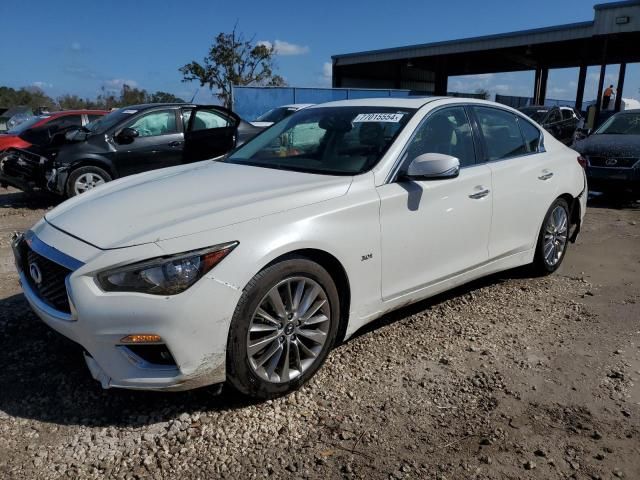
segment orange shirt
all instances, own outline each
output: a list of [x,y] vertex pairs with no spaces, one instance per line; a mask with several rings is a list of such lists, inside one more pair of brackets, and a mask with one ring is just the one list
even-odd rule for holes
[[608,87],[604,92],[603,96],[606,97],[610,97],[613,93],[613,89],[610,87]]

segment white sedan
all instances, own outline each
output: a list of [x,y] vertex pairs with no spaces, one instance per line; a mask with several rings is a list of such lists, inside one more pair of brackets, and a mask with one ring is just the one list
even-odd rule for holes
[[103,387],[179,390],[226,382],[245,394],[267,399],[300,387],[319,369],[333,346],[382,314],[491,273],[531,263],[536,273],[548,274],[559,268],[570,240],[575,240],[586,209],[587,183],[577,155],[516,110],[487,101],[443,98],[349,100],[314,106],[295,113],[223,158],[140,174],[109,183],[59,205],[13,243],[20,279],[29,304],[48,325],[83,346],[88,367]]

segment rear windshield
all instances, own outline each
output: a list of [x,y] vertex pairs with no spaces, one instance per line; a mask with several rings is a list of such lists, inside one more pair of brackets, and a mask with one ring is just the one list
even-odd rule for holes
[[536,122],[540,123],[544,119],[547,114],[549,110],[548,109],[532,107],[526,107],[519,110]]
[[8,134],[17,135],[22,133],[27,130],[40,121],[49,117],[48,115],[39,116],[33,117],[20,123],[16,126],[7,132]]
[[300,110],[271,127],[232,153],[225,161],[230,163],[331,175],[354,175],[371,169],[381,158],[414,113],[415,109],[361,106],[347,107],[317,107]]
[[281,107],[270,110],[256,119],[256,121],[262,122],[271,122],[276,123],[294,113],[295,113],[296,109],[291,107]]

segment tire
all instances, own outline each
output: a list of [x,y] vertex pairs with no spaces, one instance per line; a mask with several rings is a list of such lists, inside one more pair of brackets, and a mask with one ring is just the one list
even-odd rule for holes
[[[287,258],[266,268],[253,277],[244,290],[232,318],[227,347],[227,380],[236,390],[248,396],[261,399],[275,398],[297,389],[309,380],[322,365],[334,343],[338,329],[340,311],[339,298],[333,279],[323,267],[306,258],[297,256]],[[274,300],[277,295],[282,302],[279,315]],[[292,294],[288,297],[287,292],[290,286]],[[300,283],[303,289],[298,294]],[[317,292],[312,302],[308,301]]]
[[[69,199],[74,196],[85,192],[99,185],[103,184],[112,180],[112,178],[110,174],[102,168],[94,166],[83,166],[73,170],[68,177],[66,187],[66,195]],[[80,186],[84,182],[85,187]]]
[[549,209],[546,214],[539,232],[533,264],[532,265],[534,274],[541,275],[547,275],[556,271],[559,267],[564,259],[569,241],[570,217],[570,211],[568,203],[563,198],[557,198]]

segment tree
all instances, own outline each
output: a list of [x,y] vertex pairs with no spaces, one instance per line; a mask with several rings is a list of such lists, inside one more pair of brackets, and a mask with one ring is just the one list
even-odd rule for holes
[[282,77],[274,73],[274,62],[275,50],[272,45],[257,44],[250,40],[246,40],[241,33],[237,33],[235,26],[231,33],[218,33],[202,64],[195,61],[190,62],[179,69],[183,76],[183,83],[195,80],[199,81],[201,86],[208,85],[210,89],[218,89],[217,95],[227,107],[231,108],[231,93],[233,85],[244,85],[281,86],[286,84]]
[[475,94],[478,95],[478,98],[481,98],[485,100],[489,100],[490,98],[490,92],[487,90],[482,88],[478,88],[477,90],[476,88]]
[[0,107],[28,106],[35,110],[41,107],[52,108],[56,103],[38,87],[23,87],[17,90],[10,87],[4,87],[0,87]]
[[147,101],[150,103],[184,103],[184,100],[170,93],[165,92],[161,91],[158,91],[150,95],[149,94]]

